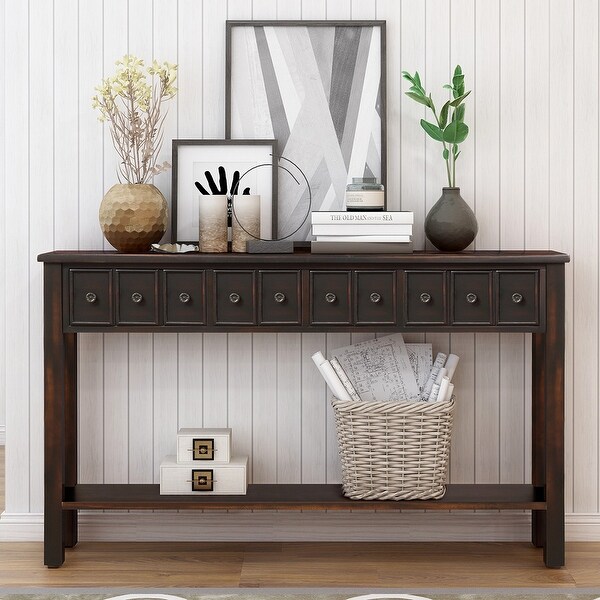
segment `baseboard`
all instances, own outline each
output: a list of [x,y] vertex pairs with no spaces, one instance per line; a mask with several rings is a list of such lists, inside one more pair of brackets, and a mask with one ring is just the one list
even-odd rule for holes
[[[136,513],[118,512],[102,513],[89,511],[80,513],[79,524],[81,541],[137,541],[148,542],[171,541],[429,541],[530,541],[530,514],[518,512],[439,513],[429,512],[391,514],[387,513],[355,513],[351,514],[318,512],[295,513],[262,511],[258,513],[237,512],[140,512]],[[0,541],[41,541],[43,537],[43,515],[30,513],[18,514],[3,513],[0,517]],[[571,514],[566,517],[566,541],[600,541],[600,514]]]
[[6,443],[6,426],[4,425],[0,425],[0,446],[4,446]]

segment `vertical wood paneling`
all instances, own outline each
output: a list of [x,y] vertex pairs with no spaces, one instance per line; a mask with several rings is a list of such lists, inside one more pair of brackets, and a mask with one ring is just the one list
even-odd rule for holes
[[[457,372],[454,391],[458,401],[455,416],[455,424],[452,443],[451,465],[452,481],[458,483],[469,483],[475,480],[476,445],[474,428],[476,415],[475,380],[476,365],[475,334],[451,334],[450,339],[450,346],[453,352],[461,357],[461,363]],[[450,15],[450,27],[452,32],[450,53],[452,69],[459,63],[465,75],[465,84],[467,89],[473,89],[476,96],[477,90],[475,59],[475,16],[477,3],[473,0],[452,0]],[[477,134],[477,124],[475,120],[475,98],[469,98],[466,103],[465,121],[471,128],[471,135],[461,146],[461,153],[456,168],[456,183],[461,189],[462,198],[475,210],[475,142]]]
[[[6,278],[6,254],[4,245],[0,245],[3,250],[0,257],[0,266],[1,270],[0,277],[0,432],[5,434],[6,418],[6,351],[5,344],[6,320],[5,316],[6,292],[8,288]],[[0,141],[0,193],[5,193],[5,144]],[[3,67],[0,71],[0,115],[5,115],[5,70]],[[2,240],[6,240],[6,224],[5,205],[0,210],[0,233]],[[6,140],[5,119],[0,117],[0,140]],[[0,30],[4,35],[5,27],[5,11],[0,9]],[[0,64],[4,65],[5,45],[0,42]]]
[[326,411],[327,393],[325,383],[311,357],[317,351],[326,352],[326,334],[314,333],[302,334],[301,358],[302,374],[302,412],[301,416],[302,432],[302,483],[326,483]]
[[[253,334],[241,333],[227,334],[228,339],[227,358],[229,367],[227,371],[227,407],[228,413],[227,424],[232,430],[232,454],[249,456],[249,480],[252,481],[253,419],[253,388],[252,383],[253,379]],[[274,365],[270,365],[272,374]]]
[[29,147],[29,163],[35,174],[30,180],[29,199],[45,198],[29,215],[29,256],[31,263],[29,274],[29,362],[30,368],[29,405],[30,511],[40,511],[43,506],[43,425],[37,417],[43,410],[43,346],[37,342],[43,335],[43,270],[41,265],[35,264],[37,254],[54,245],[53,221],[54,199],[52,191],[54,186],[53,151],[54,138],[53,117],[54,108],[53,99],[54,78],[53,73],[53,32],[48,30],[48,25],[53,19],[53,6],[48,3],[30,12],[29,37],[29,86],[30,96],[29,103],[30,135],[35,135],[37,139]]
[[582,0],[574,5],[574,34],[575,46],[573,87],[574,92],[574,171],[573,175],[574,193],[574,234],[573,255],[574,286],[577,293],[577,310],[574,315],[574,333],[575,337],[573,382],[574,386],[574,464],[573,468],[574,488],[573,508],[575,512],[598,512],[598,300],[598,161],[599,157],[598,140],[599,115],[598,68],[598,2]]
[[[425,134],[418,123],[425,114],[423,107],[406,96],[404,92],[409,88],[408,82],[401,80],[401,99],[400,108],[403,118],[400,141],[401,173],[400,187],[401,209],[414,212],[415,226],[413,230],[414,249],[425,249],[425,237],[422,227],[425,217]],[[401,21],[403,25],[400,57],[402,70],[424,74],[425,62],[425,3],[420,0],[403,0],[401,7]]]
[[[87,0],[56,0],[43,6],[24,1],[8,3],[0,15],[4,43],[20,60],[3,60],[0,114],[6,115],[0,134],[11,154],[0,151],[0,180],[5,202],[5,314],[0,301],[4,357],[11,368],[0,367],[0,385],[7,395],[7,511],[41,511],[42,352],[41,305],[42,272],[34,256],[50,248],[110,249],[98,227],[97,210],[102,196],[114,182],[117,159],[106,127],[100,124],[89,103],[95,87],[125,52],[179,63],[178,96],[170,104],[160,160],[170,160],[172,137],[222,137],[224,133],[225,19],[386,19],[387,27],[388,206],[415,211],[415,248],[424,248],[423,220],[445,182],[439,145],[426,138],[418,123],[425,111],[405,96],[400,70],[418,70],[437,99],[455,64],[461,64],[473,94],[468,100],[466,120],[472,130],[457,165],[457,184],[479,218],[478,248],[551,248],[573,253],[576,262],[566,270],[567,333],[567,510],[598,513],[598,447],[599,426],[598,393],[598,8],[595,0],[483,0],[152,0]],[[254,457],[254,481],[319,482],[339,480],[334,426],[326,387],[310,358],[313,352],[373,338],[373,334],[237,334],[87,334],[79,337],[80,481],[152,482],[164,455],[174,451],[176,429],[183,426],[232,426],[234,452]],[[530,473],[530,335],[412,334],[407,339],[432,341],[435,350],[452,351],[462,356],[456,379],[457,408],[451,460],[451,481],[524,481]],[[170,173],[154,180],[170,202]]]
[[273,434],[277,426],[277,382],[273,380],[274,371],[273,366],[277,360],[277,335],[272,332],[262,334],[253,334],[252,353],[252,421],[253,425],[252,462],[253,481],[257,483],[267,483],[277,481],[277,438]]
[[4,38],[5,48],[10,48],[14,56],[21,56],[21,61],[5,59],[5,81],[10,83],[10,93],[5,96],[5,115],[11,115],[5,122],[6,139],[10,141],[10,156],[6,154],[5,185],[5,197],[12,200],[5,203],[6,222],[15,234],[5,239],[7,292],[6,307],[6,359],[11,359],[6,374],[7,421],[6,440],[7,446],[5,459],[7,473],[6,510],[10,512],[29,511],[30,490],[29,471],[29,310],[23,305],[29,297],[29,201],[30,197],[29,178],[30,173],[29,76],[29,14],[27,1],[5,5],[6,28]]
[[148,333],[129,334],[128,346],[129,354],[128,420],[128,470],[130,483],[153,483],[153,461],[149,449],[153,447],[154,432],[153,399],[153,335]]
[[[549,103],[549,111],[551,115],[561,112],[561,120],[551,119],[549,125],[549,136],[551,140],[549,160],[549,202],[551,208],[549,214],[549,245],[572,255],[574,242],[573,235],[574,207],[573,178],[573,127],[574,93],[564,93],[560,98],[555,94],[550,94]],[[554,90],[559,84],[566,90],[573,90],[574,39],[573,34],[574,14],[574,4],[569,0],[559,0],[554,2],[550,15],[550,59],[549,87]],[[566,428],[565,432],[566,466],[565,486],[566,490],[566,512],[574,512],[573,503],[574,432],[573,363],[574,346],[573,342],[574,304],[573,281],[573,263],[566,265],[565,300],[566,339],[565,350],[565,396]]]
[[300,483],[302,478],[302,438],[301,434],[302,418],[302,338],[300,334],[293,334],[279,333],[277,344],[277,452],[277,483]]
[[[524,188],[524,55],[522,51],[525,39],[523,6],[521,0],[511,0],[501,3],[500,10],[500,156],[500,249],[524,249],[525,238],[523,217],[525,203]],[[523,482],[525,478],[524,458],[528,453],[529,446],[524,445],[527,419],[530,423],[530,408],[525,405],[525,343],[523,334],[506,334],[500,336],[500,371],[499,375],[500,407],[500,482]]]

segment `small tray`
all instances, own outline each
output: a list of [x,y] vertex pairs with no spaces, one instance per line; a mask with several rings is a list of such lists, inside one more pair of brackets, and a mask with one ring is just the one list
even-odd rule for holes
[[198,252],[200,247],[190,244],[170,243],[164,244],[152,244],[151,248],[154,252],[174,254],[177,253],[183,253]]

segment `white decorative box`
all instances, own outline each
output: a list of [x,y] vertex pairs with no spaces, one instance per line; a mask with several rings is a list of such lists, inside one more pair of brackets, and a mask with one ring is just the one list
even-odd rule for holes
[[247,456],[232,458],[228,464],[207,461],[201,465],[181,464],[176,462],[176,456],[167,456],[161,464],[160,469],[160,495],[245,495],[247,488]]
[[182,463],[202,463],[210,461],[221,463],[228,463],[230,459],[231,437],[231,428],[209,429],[201,429],[183,428],[178,431],[177,440],[177,462]]

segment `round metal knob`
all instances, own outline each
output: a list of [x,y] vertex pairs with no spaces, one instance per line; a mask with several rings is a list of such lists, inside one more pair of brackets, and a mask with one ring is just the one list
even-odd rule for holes
[[238,293],[234,292],[233,292],[229,294],[229,301],[235,304],[240,302],[241,297]]
[[92,292],[88,292],[85,296],[86,301],[90,303],[93,303],[97,301],[97,296],[96,294]]
[[286,299],[286,298],[285,294],[281,292],[278,292],[274,294],[274,298],[275,302],[279,303],[283,303]]
[[474,293],[468,293],[466,296],[466,301],[471,304],[473,304],[477,302],[478,298],[478,296]]
[[143,298],[142,294],[138,292],[134,292],[131,297],[132,301],[135,303],[140,303],[143,299]]
[[337,298],[336,294],[330,292],[325,294],[325,300],[329,303],[334,303],[337,299]]
[[370,301],[374,303],[379,303],[381,300],[381,296],[379,293],[375,292],[374,292],[370,294]]
[[184,292],[183,292],[179,294],[179,300],[183,303],[187,303],[189,302],[191,297],[190,296],[188,293]]
[[513,293],[512,296],[512,301],[517,304],[522,302],[523,300],[524,299],[522,294],[518,293]]
[[431,296],[429,293],[425,292],[420,294],[420,298],[421,302],[425,303],[429,303],[431,300]]

